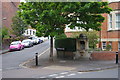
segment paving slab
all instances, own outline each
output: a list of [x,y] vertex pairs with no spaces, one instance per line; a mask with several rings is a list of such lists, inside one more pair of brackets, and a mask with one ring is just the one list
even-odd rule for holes
[[55,70],[58,69],[56,70],[62,69],[70,71],[77,71],[81,72],[94,71],[109,69],[118,68],[118,64],[115,64],[115,60],[109,61],[101,61],[89,60],[89,58],[87,59],[85,58],[76,60],[58,59],[56,56],[56,52],[54,48],[54,55],[52,63],[49,59],[49,50],[48,50],[43,54],[41,56],[40,55],[38,60],[39,66],[36,66],[35,63],[35,58],[32,59],[27,61],[20,65],[23,67],[28,68],[34,68],[38,69],[40,68],[55,69]]

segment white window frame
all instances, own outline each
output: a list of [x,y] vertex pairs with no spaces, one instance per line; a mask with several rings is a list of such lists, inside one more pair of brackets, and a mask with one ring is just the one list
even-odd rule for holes
[[112,30],[113,26],[111,25],[113,24],[112,21],[112,14],[108,14],[108,30]]
[[118,13],[116,13],[115,16],[116,17],[115,22],[116,25],[115,26],[116,29],[120,29],[120,26],[117,27],[117,23],[119,23],[120,25],[120,19],[118,18],[117,17],[118,14],[120,15],[120,13]]
[[[102,42],[102,50],[105,50],[106,48],[106,42]],[[105,44],[104,45],[104,43],[105,43]],[[104,47],[105,47],[105,48],[104,49]]]
[[118,41],[118,51],[120,51],[120,41]]

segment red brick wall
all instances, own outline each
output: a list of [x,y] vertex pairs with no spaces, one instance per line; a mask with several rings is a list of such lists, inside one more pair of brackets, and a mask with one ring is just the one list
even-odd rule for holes
[[19,9],[17,8],[20,2],[12,2],[14,3],[10,2],[2,2],[2,18],[7,18],[4,20],[2,20],[2,26],[5,27],[7,27],[10,31],[11,29],[12,17],[17,13],[15,12]]
[[112,51],[118,51],[118,42],[116,41],[117,42],[112,42]]
[[[108,14],[102,14],[103,17],[105,17],[105,19],[103,23],[102,22],[101,31],[101,39],[113,39],[114,40],[116,38],[120,38],[120,30],[116,30],[108,31],[107,27],[108,29]],[[113,9],[113,10],[117,10],[120,9],[120,2],[113,2],[109,4],[109,7]],[[116,41],[112,41],[112,49],[113,47],[112,51],[118,51],[118,41],[114,42]],[[101,44],[98,45],[101,47]],[[108,41],[109,43],[109,40]],[[107,41],[106,40],[106,42],[107,42]]]
[[[118,51],[118,41],[112,41],[112,51]],[[102,48],[102,43],[100,42],[99,44],[99,48]],[[106,45],[109,45],[109,42],[107,41],[103,41],[106,42]]]
[[108,22],[107,17],[108,19],[107,14],[102,14],[102,15],[105,19],[103,23],[102,22],[101,30],[102,28],[101,33],[101,38],[107,38],[108,34],[107,36],[107,29],[108,23],[107,25]]
[[109,7],[115,10],[116,9],[120,9],[120,2],[114,2],[112,3],[111,4],[110,2]]
[[[91,54],[92,60],[115,60],[116,59],[116,52],[111,52],[111,51],[100,51],[98,52],[96,51],[96,52],[94,52]],[[119,55],[119,59],[120,59],[120,55]],[[120,54],[120,53],[119,53]]]
[[65,35],[68,37],[72,37],[70,36],[74,33],[70,32],[65,32]]

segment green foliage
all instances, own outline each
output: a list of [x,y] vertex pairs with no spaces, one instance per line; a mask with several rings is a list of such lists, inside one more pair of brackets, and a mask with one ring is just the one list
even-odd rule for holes
[[80,2],[76,3],[71,3],[71,5],[67,7],[65,7],[65,11],[66,10],[71,13],[73,13],[70,17],[69,15],[69,20],[71,23],[72,24],[68,26],[72,29],[76,26],[80,28],[82,28],[86,30],[86,31],[90,31],[88,30],[91,29],[99,31],[100,29],[101,24],[104,20],[104,17],[100,14],[106,13],[110,13],[111,9],[108,7],[108,3],[106,2],[85,2],[79,3]]
[[[108,3],[106,2],[28,2],[24,3],[20,3],[22,4],[19,6],[20,11],[18,11],[19,16],[29,25],[36,29],[37,29],[37,31],[36,35],[39,36],[46,36],[50,35],[52,40],[52,37],[58,35],[62,33],[64,33],[65,25],[68,24],[71,29],[75,28],[75,26],[85,29],[87,31],[89,31],[89,29],[98,30],[100,30],[101,23],[104,21],[104,17],[101,17],[103,16],[99,14],[106,13],[110,13],[111,9],[109,8],[108,7]],[[51,52],[52,54],[53,48],[51,45],[50,54]],[[51,40],[51,44],[52,46],[53,45],[52,42]],[[50,56],[51,57],[53,54],[50,55]],[[78,22],[79,20],[79,24]]]
[[55,48],[65,48],[65,51],[72,51],[72,52],[76,51],[76,39],[74,38],[64,38],[62,39],[56,39],[55,42]]
[[12,21],[13,21],[12,25],[11,25],[13,30],[13,34],[15,34],[17,36],[21,36],[24,32],[27,26],[27,24],[20,18],[22,17],[20,17],[17,15],[13,17]]
[[80,34],[85,34],[87,37],[89,41],[89,48],[91,48],[95,49],[96,47],[97,42],[98,43],[99,36],[98,35],[98,31],[93,31],[85,32],[87,31],[83,31],[74,33],[73,34],[71,37],[75,38],[79,37]]
[[19,16],[21,16],[24,21],[28,24],[37,29],[36,35],[39,36],[49,36],[47,35],[54,36],[60,34],[64,32],[65,25],[63,25],[67,23],[67,19],[66,21],[65,16],[62,16],[62,12],[61,9],[62,5],[59,3],[44,2],[40,2],[34,3],[36,2],[29,2],[31,3],[27,2],[29,3],[21,3],[21,5],[19,6],[22,11],[21,13],[19,10],[18,14],[19,12]]
[[106,47],[106,51],[110,51],[112,48],[112,46],[111,45],[107,45]]
[[5,27],[1,28],[0,29],[0,34],[1,32],[0,36],[2,39],[5,38],[9,38],[9,36],[8,29]]
[[56,34],[55,39],[59,39],[66,38],[68,37],[63,33],[64,34],[57,35]]
[[108,3],[106,2],[27,2],[25,3],[21,3],[21,5],[19,7],[21,11],[18,12],[20,17],[28,24],[37,29],[37,35],[40,36],[49,36],[47,35],[54,36],[60,34],[64,32],[65,24],[71,24],[68,26],[72,29],[76,26],[80,28],[84,28],[87,31],[89,31],[89,29],[100,30],[101,23],[104,21],[104,17],[102,17],[101,13],[110,13],[111,9],[108,7]]

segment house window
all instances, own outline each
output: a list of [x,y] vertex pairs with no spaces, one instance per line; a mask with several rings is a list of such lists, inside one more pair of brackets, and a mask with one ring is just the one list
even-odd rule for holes
[[109,42],[109,45],[112,46],[112,42]]
[[28,31],[27,29],[27,33],[28,35]]
[[116,16],[116,28],[119,29],[120,29],[120,13],[117,13]]
[[118,43],[118,51],[120,51],[120,40]]
[[30,31],[30,36],[31,34],[31,29]]
[[106,42],[102,42],[102,49],[106,49]]
[[109,42],[109,44],[111,47],[112,50],[112,42]]
[[112,27],[112,14],[109,14],[109,29],[113,28]]
[[33,31],[33,35],[35,35],[35,31]]

